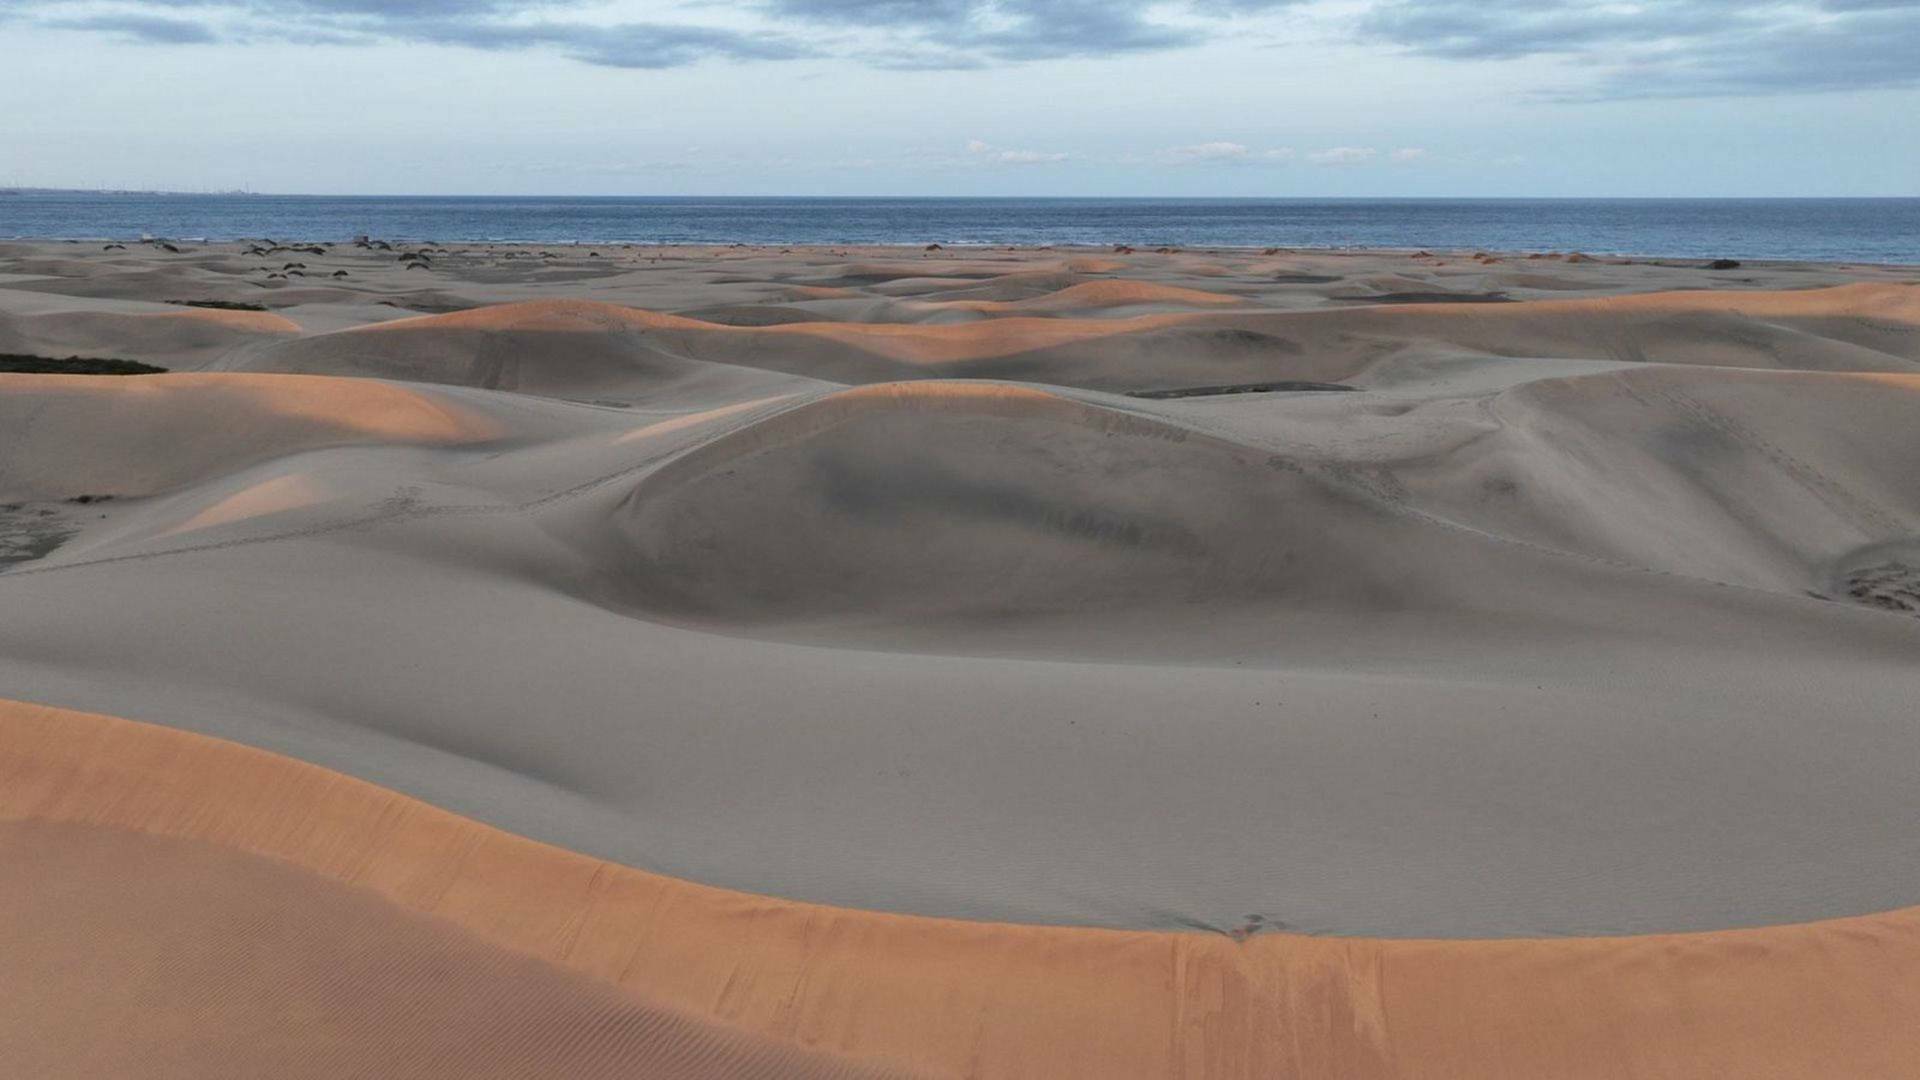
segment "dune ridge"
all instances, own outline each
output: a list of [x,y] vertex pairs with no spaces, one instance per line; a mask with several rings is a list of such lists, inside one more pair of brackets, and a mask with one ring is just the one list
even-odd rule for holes
[[126,313],[107,311],[52,312],[12,315],[0,309],[0,351],[42,355],[126,356],[172,368],[192,368],[206,365],[244,346],[295,337],[303,333],[301,325],[283,316],[265,312],[189,308],[169,311],[141,311]]
[[12,498],[61,499],[79,495],[145,496],[303,450],[370,442],[447,446],[488,442],[504,433],[496,423],[455,403],[408,388],[384,383],[313,376],[181,373],[140,377],[0,375],[0,493]]
[[[275,858],[457,924],[492,943],[621,986],[642,999],[787,1044],[944,1075],[1265,1076],[1298,1072],[1352,1076],[1614,1076],[1623,1063],[1642,1063],[1669,1076],[1898,1074],[1920,1066],[1907,1021],[1920,1003],[1920,909],[1774,929],[1633,938],[1446,942],[1142,933],[968,923],[832,909],[727,892],[623,868],[524,840],[313,766],[211,739],[122,720],[8,702],[0,711],[0,819],[112,826]],[[1490,1070],[1486,1046],[1504,1048]]]
[[1120,391],[1285,379],[1367,383],[1391,377],[1401,358],[1443,350],[1489,357],[1549,357],[1716,366],[1909,373],[1920,370],[1920,286],[1864,282],[1817,289],[1729,294],[1697,291],[1485,305],[1407,304],[1297,311],[1189,312],[1078,319],[1064,313],[1124,297],[1160,295],[1166,288],[1116,281],[1082,284],[1007,306],[999,317],[954,323],[781,320],[771,325],[724,325],[595,302],[540,300],[377,324],[250,349],[231,362],[239,369],[416,379],[577,398],[626,390],[629,395],[692,376],[706,363],[847,383],[931,377],[981,377]]

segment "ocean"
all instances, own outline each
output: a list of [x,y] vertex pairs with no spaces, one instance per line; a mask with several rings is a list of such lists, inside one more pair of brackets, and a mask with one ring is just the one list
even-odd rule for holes
[[269,237],[283,241],[340,241],[362,234],[390,240],[461,242],[810,245],[1092,245],[1341,248],[1414,248],[1581,252],[1645,257],[1775,259],[1920,264],[1920,198],[1856,199],[1309,199],[482,197],[295,196],[0,191],[0,237],[219,240]]

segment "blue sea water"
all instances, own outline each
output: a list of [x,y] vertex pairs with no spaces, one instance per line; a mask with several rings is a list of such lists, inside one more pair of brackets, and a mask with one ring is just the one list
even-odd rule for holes
[[391,240],[469,242],[826,245],[844,244],[1053,245],[1487,249],[1691,258],[1781,259],[1920,264],[1920,198],[1862,199],[1310,199],[491,197],[289,196],[30,192],[0,192],[0,238],[271,239],[338,242],[362,234]]

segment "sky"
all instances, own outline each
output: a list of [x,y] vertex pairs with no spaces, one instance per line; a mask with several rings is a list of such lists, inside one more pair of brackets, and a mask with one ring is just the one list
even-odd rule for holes
[[1672,0],[1636,3],[1476,0],[0,0],[0,186],[397,194],[1352,196],[1920,196],[1920,0]]

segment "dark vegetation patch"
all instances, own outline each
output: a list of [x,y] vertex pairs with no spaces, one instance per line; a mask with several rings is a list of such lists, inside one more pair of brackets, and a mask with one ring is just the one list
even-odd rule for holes
[[180,306],[220,310],[249,311],[268,311],[264,305],[247,302],[218,300],[170,300],[165,303]]
[[15,564],[30,562],[45,557],[76,533],[75,529],[61,521],[54,510],[32,507],[18,503],[0,504],[0,572]]
[[17,563],[29,562],[45,557],[72,536],[75,530],[55,529],[27,529],[16,532],[0,532],[0,570]]
[[19,354],[0,353],[0,373],[27,373],[85,375],[133,375],[163,373],[169,369],[162,367],[124,359],[73,357],[61,359]]
[[1889,562],[1884,564],[1855,570],[1847,576],[1844,585],[1847,596],[1855,602],[1890,611],[1920,616],[1920,569],[1897,562]]
[[1270,280],[1278,284],[1297,284],[1302,285],[1334,283],[1344,279],[1339,275],[1329,275],[1302,273],[1276,273]]
[[1359,391],[1358,387],[1346,384],[1293,380],[1268,382],[1127,392],[1128,396],[1147,399],[1174,399],[1192,397],[1276,392],[1322,391]]

